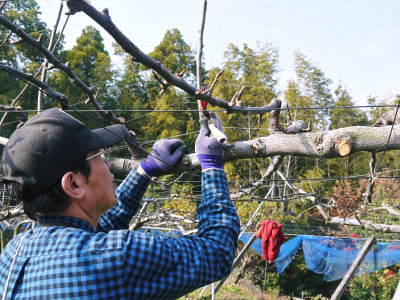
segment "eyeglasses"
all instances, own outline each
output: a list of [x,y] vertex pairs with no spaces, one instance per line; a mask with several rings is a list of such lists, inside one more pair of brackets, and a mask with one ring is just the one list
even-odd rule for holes
[[128,147],[125,145],[121,146],[115,146],[103,149],[99,149],[98,152],[87,157],[86,156],[86,161],[87,161],[98,156],[101,156],[101,158],[109,163],[111,162],[112,158],[112,157],[111,153],[115,151],[122,150],[126,149]]
[[108,162],[110,161],[110,153],[116,149],[110,148],[106,148],[108,149],[101,149],[96,153],[91,155],[86,158],[86,161],[90,161],[89,160],[98,156],[99,156],[104,160]]

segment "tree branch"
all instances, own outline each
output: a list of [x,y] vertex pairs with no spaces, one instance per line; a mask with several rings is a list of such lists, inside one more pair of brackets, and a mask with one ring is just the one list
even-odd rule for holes
[[209,89],[208,89],[203,93],[207,94],[212,95],[214,88],[220,76],[223,74],[224,70],[222,70],[218,72],[215,77]]
[[0,4],[0,14],[4,13],[3,12],[3,10],[8,1],[9,0],[2,0]]
[[19,27],[10,21],[5,17],[0,15],[0,23],[22,38],[26,42],[35,48],[43,54],[47,60],[57,68],[65,72],[68,76],[72,82],[74,84],[85,92],[86,92],[90,101],[95,108],[104,117],[110,120],[114,123],[123,123],[122,119],[115,116],[113,112],[109,111],[105,111],[97,101],[93,89],[87,86],[76,74],[72,69],[55,56],[52,52],[47,49],[39,42],[26,33]]
[[69,20],[69,16],[68,14],[64,23],[60,32],[59,33],[58,37],[51,50],[51,52],[54,52],[58,45],[61,40],[63,33]]
[[108,32],[122,48],[126,52],[132,56],[135,61],[139,62],[158,73],[162,77],[171,85],[176,86],[197,99],[205,101],[215,106],[223,108],[230,112],[236,112],[256,114],[262,114],[278,108],[275,101],[269,104],[261,107],[239,107],[235,106],[231,107],[228,102],[214,97],[208,94],[204,94],[199,90],[187,83],[183,78],[179,78],[170,72],[159,62],[144,53],[123,34],[115,25],[112,21],[111,18],[103,14],[97,10],[91,5],[85,1],[81,0],[68,0],[91,18]]
[[20,205],[16,207],[11,209],[7,209],[0,211],[0,222],[2,222],[10,219],[15,218],[24,214],[24,212],[22,206],[23,205]]
[[26,81],[30,82],[39,87],[45,94],[54,99],[60,102],[61,105],[63,109],[68,109],[68,100],[66,96],[54,90],[47,84],[37,79],[33,76],[19,71],[12,67],[1,64],[0,65],[0,70],[2,70],[23,80]]
[[[64,6],[62,1],[61,0],[56,22],[51,33],[50,42],[49,40],[48,50],[52,52],[52,50],[55,40],[55,38],[57,30],[61,17],[62,12]],[[46,83],[47,81],[48,64],[48,60],[46,58],[45,60],[42,64],[41,69],[41,76],[40,80]],[[43,105],[42,100],[43,95],[41,90],[40,89],[38,93],[37,104],[37,109],[39,113],[42,109]]]
[[333,217],[329,216],[329,214],[320,204],[316,203],[316,197],[310,195],[303,190],[289,183],[281,171],[277,171],[277,174],[284,180],[286,180],[286,182],[290,188],[299,193],[304,194],[306,198],[312,202],[323,217],[326,223],[333,224],[356,226],[375,231],[386,232],[395,232],[400,233],[400,225],[396,225],[378,224],[365,220],[358,219],[357,217],[351,218],[337,217]]
[[251,187],[245,189],[241,189],[237,192],[236,193],[232,193],[230,196],[231,199],[236,199],[249,194],[254,190],[265,182],[265,180],[269,179],[272,175],[275,172],[282,161],[282,156],[274,156],[271,160],[270,158],[270,163],[266,171],[262,176],[260,180],[251,184]]
[[400,225],[377,224],[369,221],[357,219],[358,218],[350,218],[334,217],[330,217],[327,221],[327,223],[333,224],[337,224],[353,226],[358,226],[367,229],[375,231],[384,232],[389,232],[400,233]]
[[[27,83],[16,97],[12,100],[11,105],[12,106],[14,106],[19,99],[24,93],[28,87],[29,87],[30,83]],[[7,110],[2,117],[0,121],[0,128],[2,125],[5,121],[8,115],[8,114]],[[34,77],[38,76],[42,70],[43,64],[39,67],[38,71],[32,76]],[[38,39],[38,43],[39,41],[41,43],[43,38],[43,34],[40,34]],[[11,30],[10,35],[12,32]],[[54,50],[53,48],[52,52]]]
[[[343,157],[343,153],[341,150],[341,142],[346,141],[350,150],[346,155],[362,151],[369,151],[380,152],[386,149],[392,150],[400,150],[400,139],[392,139],[386,148],[386,138],[390,132],[391,126],[379,127],[353,126],[328,131],[324,131],[294,134],[287,134],[279,132],[266,137],[262,137],[251,140],[234,142],[226,151],[223,160],[224,162],[243,159],[269,157],[280,155],[289,155],[307,157],[328,158]],[[111,165],[113,171],[122,174],[127,174],[131,169],[137,165],[137,162],[115,157]],[[185,155],[183,161],[174,172],[180,172],[198,167],[199,162],[195,153]],[[400,136],[400,125],[395,125],[393,129],[394,136]]]
[[[199,46],[197,59],[196,64],[197,89],[198,91],[202,91],[202,81],[201,70],[202,62],[203,48],[204,46],[203,41],[203,37],[205,24],[207,8],[207,0],[204,0],[203,5],[202,19],[199,32]],[[209,119],[209,113],[204,111],[201,102],[201,100],[198,100],[199,120],[200,121]]]
[[366,204],[371,203],[373,191],[376,179],[376,154],[375,152],[371,152],[371,158],[369,166],[370,166],[370,173],[371,177],[368,180],[367,188],[365,193],[363,195],[364,200],[364,204]]
[[393,207],[389,205],[385,204],[381,205],[383,206],[373,208],[370,210],[385,210],[390,214],[400,219],[400,211],[397,210]]
[[12,34],[12,33],[11,31],[3,41],[0,46],[1,49],[8,41]]

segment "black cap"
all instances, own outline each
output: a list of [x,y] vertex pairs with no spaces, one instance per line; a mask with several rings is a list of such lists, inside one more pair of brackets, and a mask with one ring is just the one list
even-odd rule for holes
[[2,168],[4,173],[3,182],[11,181],[20,183],[24,191],[28,191],[33,196],[41,194],[59,181],[65,173],[72,170],[87,152],[101,148],[105,148],[122,141],[127,137],[128,131],[124,125],[114,125],[94,130],[91,130],[81,122],[70,115],[57,108],[52,108],[37,115],[28,120],[25,124],[14,131],[4,148],[2,156]]

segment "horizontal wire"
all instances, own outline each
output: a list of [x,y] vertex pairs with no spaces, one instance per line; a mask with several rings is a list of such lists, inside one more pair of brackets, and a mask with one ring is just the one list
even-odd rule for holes
[[[368,108],[386,108],[397,107],[397,105],[358,105],[354,106],[338,106],[316,107],[303,107],[283,108],[279,109],[282,111],[291,110],[324,110],[345,109]],[[163,110],[141,109],[105,109],[105,111],[118,112],[150,112],[148,113],[155,112],[198,112],[198,109],[179,109]],[[67,112],[97,112],[100,110],[92,109],[83,109],[81,110],[78,109],[74,110],[64,110]],[[11,113],[26,112],[37,112],[37,110],[25,110],[17,110],[7,111]],[[207,111],[216,112],[222,112],[226,110],[222,109],[211,109]],[[0,110],[0,112],[4,112],[8,110]],[[243,111],[247,111],[245,108]]]
[[[340,177],[336,177],[316,178],[289,178],[285,180],[281,179],[269,179],[266,181],[271,182],[300,181],[329,181],[336,180],[359,179],[368,179],[372,178],[371,176],[361,175],[357,175],[359,176]],[[242,179],[244,180],[229,180],[228,183],[253,182],[257,182],[260,180],[248,180]],[[388,179],[399,179],[400,177],[400,176],[376,176],[373,178]],[[201,180],[183,180],[181,181],[176,181],[176,183],[201,183]],[[245,188],[251,188],[251,186],[249,186]]]

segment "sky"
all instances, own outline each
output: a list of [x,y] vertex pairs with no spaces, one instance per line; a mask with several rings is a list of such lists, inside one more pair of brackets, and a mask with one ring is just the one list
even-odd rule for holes
[[[230,42],[242,47],[244,43],[255,49],[259,45],[269,44],[279,51],[279,88],[281,93],[286,87],[288,80],[295,79],[294,68],[294,54],[297,50],[303,53],[333,81],[333,89],[339,84],[344,85],[349,91],[355,103],[359,105],[366,105],[368,96],[374,96],[381,100],[393,99],[396,94],[400,94],[400,41],[398,37],[400,26],[400,1],[395,0],[217,0],[208,0],[208,5],[204,35],[204,61],[207,68],[222,66],[225,51]],[[160,42],[168,29],[177,28],[182,32],[184,40],[197,51],[202,12],[203,0],[91,0],[91,4],[98,9],[108,8],[113,21],[138,48],[147,53],[153,50]],[[67,48],[72,48],[83,27],[93,25],[100,30],[109,53],[113,53],[112,38],[83,13],[73,15],[65,30]],[[41,8],[43,19],[51,28],[55,21],[59,5],[58,0],[37,0]],[[121,63],[116,57],[112,59],[116,65]]]

